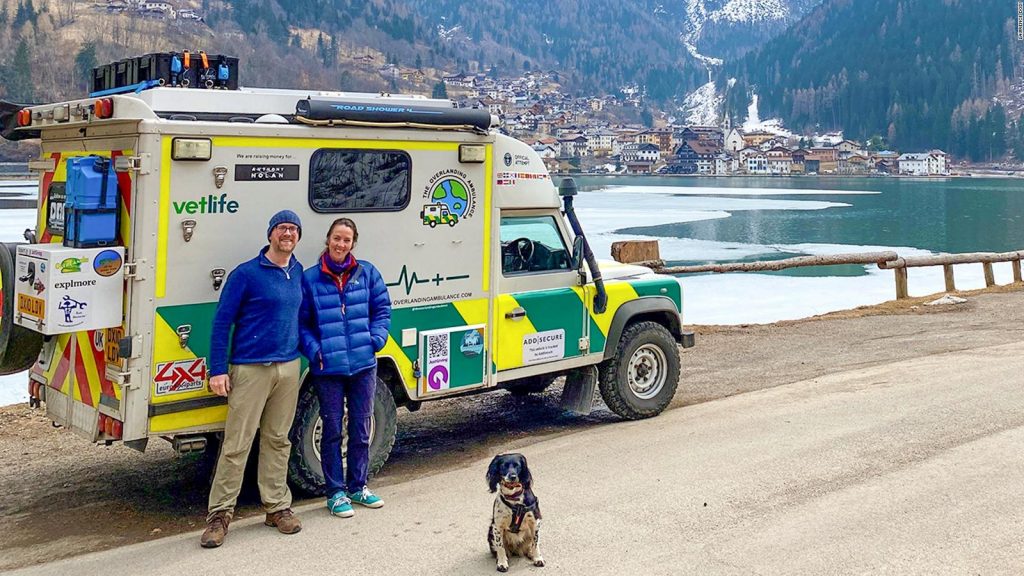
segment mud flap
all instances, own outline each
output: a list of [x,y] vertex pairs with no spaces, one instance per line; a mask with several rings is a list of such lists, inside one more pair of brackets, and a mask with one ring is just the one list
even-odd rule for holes
[[591,413],[593,406],[598,377],[598,370],[596,365],[591,365],[578,368],[568,372],[560,401],[560,407],[571,412],[582,415],[587,415]]

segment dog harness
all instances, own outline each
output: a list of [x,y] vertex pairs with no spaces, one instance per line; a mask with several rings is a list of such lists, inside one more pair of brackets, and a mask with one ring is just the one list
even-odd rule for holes
[[539,508],[539,501],[535,500],[533,504],[529,506],[521,503],[513,504],[507,501],[503,496],[499,496],[500,501],[512,510],[512,518],[509,531],[513,533],[518,533],[527,513],[532,512],[537,520],[541,519],[541,514]]

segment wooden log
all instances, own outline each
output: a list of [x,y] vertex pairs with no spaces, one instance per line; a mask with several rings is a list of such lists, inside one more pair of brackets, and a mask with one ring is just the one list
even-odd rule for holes
[[1021,262],[1019,259],[1011,261],[1011,265],[1013,274],[1013,282],[1018,283],[1022,282],[1021,267]]
[[613,259],[621,263],[636,263],[646,261],[655,261],[660,260],[660,254],[658,240],[630,240],[628,241],[618,241],[613,243],[611,247],[611,255]]
[[890,251],[877,252],[812,256],[806,256],[770,261],[683,266],[667,267],[656,269],[658,273],[675,274],[709,272],[721,273],[738,272],[773,271],[796,267],[836,265],[841,264],[876,264],[880,266],[883,262],[897,259],[897,253]]
[[992,262],[982,262],[983,267],[985,281],[987,288],[995,285],[993,266]]
[[996,253],[989,252],[948,254],[941,254],[929,256],[907,257],[896,259],[880,264],[880,268],[887,269],[902,267],[917,267],[952,264],[956,264],[1005,262],[1021,259],[1024,254],[1021,250],[1012,252]]
[[896,285],[896,299],[903,299],[908,298],[908,275],[906,266],[894,270]]
[[660,273],[665,267],[665,262],[662,260],[644,260],[646,261],[632,262],[628,263],[632,265],[647,267],[650,268],[655,269]]
[[943,267],[945,283],[945,292],[954,292],[956,291],[953,267],[953,265],[949,264],[945,264]]

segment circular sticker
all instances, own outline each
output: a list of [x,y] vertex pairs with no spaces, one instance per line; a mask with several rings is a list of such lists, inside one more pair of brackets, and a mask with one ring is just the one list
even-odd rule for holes
[[119,253],[113,250],[104,250],[95,256],[93,260],[93,266],[95,271],[101,276],[108,277],[114,275],[121,269],[122,263],[122,259]]

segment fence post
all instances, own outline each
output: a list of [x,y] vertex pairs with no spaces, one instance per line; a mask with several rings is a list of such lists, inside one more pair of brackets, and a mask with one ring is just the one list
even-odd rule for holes
[[894,272],[896,283],[896,299],[904,299],[908,297],[908,287],[907,268],[905,267],[894,268]]
[[1018,283],[1022,282],[1021,269],[1021,262],[1019,259],[1011,261],[1011,265],[1013,274],[1013,282]]
[[945,283],[945,289],[947,293],[956,291],[953,267],[951,264],[944,264],[943,268]]
[[993,266],[992,262],[984,262],[983,265],[984,275],[986,287],[990,287],[995,285]]

